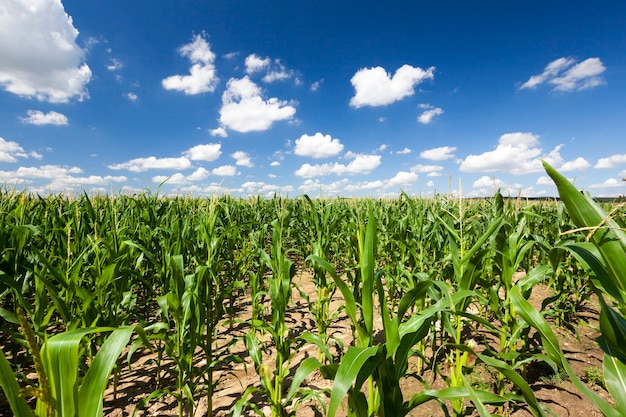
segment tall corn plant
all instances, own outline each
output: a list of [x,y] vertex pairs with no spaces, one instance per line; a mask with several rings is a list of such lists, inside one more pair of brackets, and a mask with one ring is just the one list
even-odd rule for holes
[[[606,417],[626,416],[626,327],[626,319],[624,315],[626,311],[626,236],[623,223],[619,224],[613,212],[607,214],[591,198],[588,194],[579,192],[570,182],[547,163],[542,162],[546,171],[556,184],[559,194],[571,217],[572,222],[578,227],[578,231],[587,233],[585,242],[566,244],[556,249],[569,251],[590,273],[590,280],[600,300],[601,307],[600,322],[601,335],[597,339],[599,345],[605,354],[603,364],[605,384],[615,403],[614,407],[601,398],[575,375],[564,355],[553,332],[541,314],[535,310],[516,291],[511,295],[518,314],[541,334],[544,349],[552,364],[565,371],[579,391],[594,403]],[[608,299],[617,309],[611,308]]]
[[[103,415],[103,399],[110,375],[121,352],[128,343],[134,328],[130,326],[119,328],[84,328],[72,330],[46,338],[40,348],[29,322],[21,309],[18,309],[21,325],[33,358],[39,382],[37,386],[19,388],[18,380],[3,352],[0,350],[0,385],[6,395],[14,415],[21,417],[35,416],[42,417],[98,417]],[[84,338],[97,333],[110,333],[88,365],[88,369],[84,376],[80,375],[79,370],[86,365],[81,353]],[[37,403],[34,412],[27,405],[25,398],[36,397]]]

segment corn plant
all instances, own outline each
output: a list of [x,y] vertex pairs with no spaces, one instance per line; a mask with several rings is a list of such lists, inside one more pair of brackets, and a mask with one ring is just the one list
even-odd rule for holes
[[[268,289],[271,312],[270,322],[253,318],[250,321],[251,330],[245,335],[245,343],[260,380],[261,388],[253,386],[246,389],[241,398],[233,407],[232,411],[235,416],[239,416],[245,407],[249,407],[259,415],[264,415],[256,405],[249,402],[248,397],[256,392],[262,392],[268,399],[272,417],[286,417],[295,413],[300,402],[311,397],[321,399],[321,393],[313,390],[304,390],[299,387],[306,376],[322,365],[316,358],[306,358],[298,368],[286,395],[284,393],[286,380],[290,372],[291,359],[306,340],[315,340],[314,337],[295,337],[294,330],[289,328],[286,319],[287,310],[291,302],[292,282],[295,272],[295,266],[284,251],[284,242],[287,233],[288,213],[281,213],[281,218],[272,221],[272,244],[269,255],[262,251],[265,262],[272,273],[268,280]],[[275,358],[273,368],[264,362],[264,352],[268,347],[260,336],[268,333],[274,346]],[[318,347],[323,348],[322,343],[318,343]]]
[[[600,300],[601,305],[600,324],[601,335],[597,340],[605,354],[603,363],[604,377],[607,388],[616,405],[611,406],[578,378],[567,361],[552,330],[540,313],[533,309],[518,292],[514,292],[512,299],[518,314],[541,334],[544,350],[555,370],[564,370],[578,390],[595,404],[605,416],[615,417],[626,415],[626,399],[623,395],[626,389],[626,320],[623,316],[626,311],[626,234],[611,213],[607,214],[585,193],[580,193],[570,182],[547,163],[543,162],[545,170],[554,181],[573,222],[581,232],[587,233],[585,242],[566,244],[560,248],[569,251],[591,273],[590,280]],[[614,302],[618,312],[607,304],[607,298]]]
[[[0,351],[0,383],[15,415],[22,416],[72,417],[77,416],[95,417],[103,415],[103,396],[109,381],[109,377],[121,352],[128,343],[134,328],[130,326],[119,328],[87,328],[75,329],[46,338],[40,348],[32,329],[22,310],[18,309],[21,325],[33,358],[39,382],[38,386],[19,388],[18,380],[3,352]],[[84,376],[80,377],[81,359],[81,346],[85,337],[97,333],[107,333],[111,333],[91,361]],[[28,406],[24,397],[36,397],[37,403],[34,412]]]

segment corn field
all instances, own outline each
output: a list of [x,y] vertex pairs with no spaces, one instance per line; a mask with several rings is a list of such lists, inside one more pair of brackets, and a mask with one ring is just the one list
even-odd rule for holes
[[[525,375],[538,362],[569,379],[580,393],[605,416],[626,416],[626,208],[617,204],[598,205],[549,166],[544,167],[559,188],[560,201],[532,201],[504,198],[497,192],[489,199],[467,200],[448,195],[422,200],[403,194],[397,199],[232,198],[163,197],[149,193],[131,196],[36,196],[0,188],[0,414],[22,416],[100,416],[106,413],[104,394],[115,399],[118,382],[144,366],[149,383],[132,410],[142,416],[154,401],[172,401],[177,415],[299,415],[306,407],[323,416],[418,416],[425,405],[436,405],[445,416],[506,415],[522,408],[535,416],[551,416],[550,404],[539,402]],[[553,331],[576,321],[579,308],[593,296],[601,306],[597,343],[604,353],[602,377],[607,395],[601,397],[574,373]],[[242,387],[227,408],[214,406],[215,393],[227,382]],[[533,290],[541,284],[553,295],[531,305]],[[233,382],[234,368],[243,366],[253,383]],[[293,320],[294,309],[306,309],[307,320]],[[479,369],[490,378],[480,385],[474,377]],[[311,291],[303,290],[304,281],[311,283]],[[349,325],[336,327],[340,319]]]

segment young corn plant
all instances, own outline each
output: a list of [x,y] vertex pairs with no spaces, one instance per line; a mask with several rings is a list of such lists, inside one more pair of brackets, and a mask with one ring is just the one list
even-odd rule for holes
[[[112,371],[121,352],[128,343],[133,332],[133,327],[129,326],[118,328],[80,328],[45,338],[41,348],[23,311],[19,307],[17,311],[33,360],[38,379],[38,385],[20,389],[17,375],[13,371],[9,362],[0,350],[0,385],[8,400],[14,415],[22,417],[36,416],[41,417],[72,417],[76,416],[99,417],[103,416],[103,398]],[[86,350],[82,347],[84,338],[97,333],[110,333],[90,362],[86,364],[81,354]],[[24,398],[35,397],[37,401],[35,410],[30,409]],[[89,366],[86,372],[82,377],[79,372],[81,366]]]
[[[601,303],[600,324],[601,335],[597,340],[604,353],[603,368],[605,384],[615,403],[614,407],[599,396],[579,379],[570,366],[552,330],[542,315],[538,312],[514,289],[512,299],[517,313],[530,325],[540,333],[549,364],[553,365],[555,372],[561,369],[565,371],[576,388],[597,406],[605,417],[626,416],[626,344],[626,274],[626,235],[623,224],[613,217],[615,213],[606,213],[585,193],[580,193],[570,182],[547,163],[542,162],[546,171],[556,184],[559,194],[571,217],[572,222],[578,227],[580,232],[586,232],[585,242],[565,244],[559,248],[570,252],[590,273],[590,280]],[[609,302],[613,303],[616,309],[610,307]]]
[[[270,322],[253,318],[250,322],[251,330],[245,335],[245,343],[260,380],[261,387],[252,386],[247,388],[231,410],[234,416],[240,416],[244,408],[250,408],[259,415],[264,415],[257,405],[250,402],[249,398],[253,393],[260,392],[265,395],[270,407],[272,417],[284,417],[294,415],[302,400],[313,397],[321,401],[321,392],[301,389],[300,386],[306,376],[322,365],[316,358],[306,358],[298,368],[286,394],[286,380],[290,373],[291,361],[305,340],[314,340],[315,338],[298,337],[293,334],[294,329],[290,329],[287,323],[287,310],[291,303],[292,281],[295,274],[295,266],[284,251],[284,242],[287,234],[288,214],[282,213],[280,218],[272,221],[272,243],[269,255],[263,251],[264,261],[272,273],[268,280],[268,289],[271,312]],[[268,365],[264,359],[269,346],[261,336],[268,335],[273,345],[275,360],[273,366]],[[319,342],[318,347],[324,346]]]

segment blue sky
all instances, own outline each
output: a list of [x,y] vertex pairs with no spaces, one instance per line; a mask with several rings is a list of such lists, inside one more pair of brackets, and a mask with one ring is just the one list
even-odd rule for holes
[[160,193],[202,195],[228,193],[238,196],[258,195],[397,196],[401,190],[420,196],[452,192],[468,197],[492,195],[495,189],[514,196],[555,196],[555,189],[540,167],[540,157],[548,161],[579,186],[598,196],[625,195],[626,159],[626,4],[617,1],[427,2],[246,1],[242,0],[181,1],[5,0],[0,3],[0,181],[5,187],[41,193],[133,193],[162,186]]

